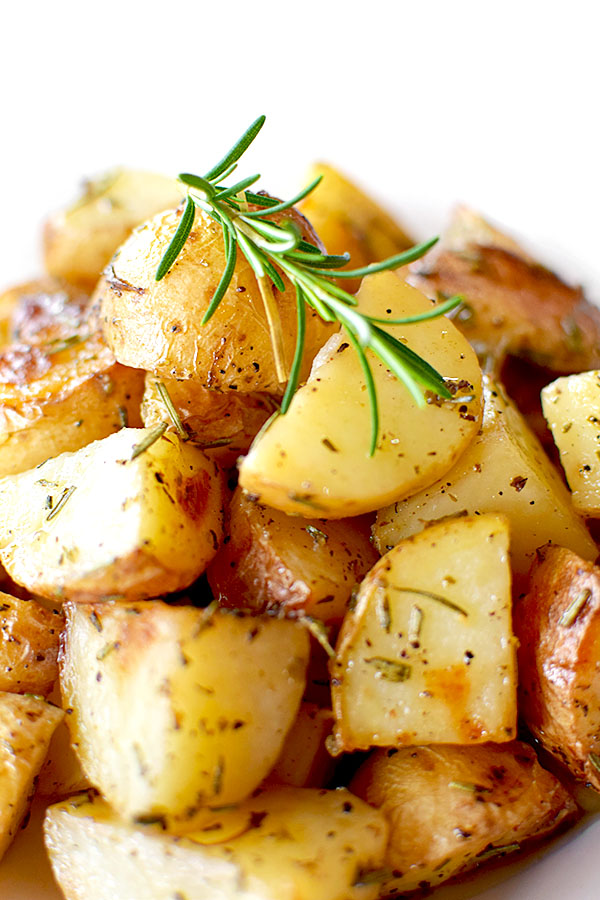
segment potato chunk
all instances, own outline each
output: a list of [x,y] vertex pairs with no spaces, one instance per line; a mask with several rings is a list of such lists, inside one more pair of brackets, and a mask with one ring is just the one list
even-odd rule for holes
[[296,719],[287,735],[280,755],[275,765],[267,777],[265,784],[285,784],[297,787],[321,787],[329,781],[334,771],[334,762],[326,748],[326,740],[332,729],[333,721],[331,710],[322,708],[313,703],[302,701]]
[[176,207],[181,201],[185,188],[175,179],[162,175],[132,170],[118,169],[84,183],[81,196],[73,205],[49,218],[44,227],[44,260],[48,272],[75,284],[91,289],[116,250],[134,228],[151,216],[163,210]]
[[73,798],[49,808],[45,823],[46,842],[54,874],[68,900],[190,900],[376,900],[378,885],[358,886],[361,872],[381,867],[388,830],[382,814],[345,790],[331,791],[285,788],[273,788],[259,794],[236,809],[213,815],[205,830],[181,839],[165,833],[158,826],[132,826],[120,820],[101,799]]
[[[369,456],[371,420],[369,402],[360,361],[351,346],[339,335],[334,336],[315,362],[309,381],[296,394],[286,415],[275,420],[253,445],[240,467],[240,483],[245,490],[256,495],[260,502],[288,513],[308,517],[341,518],[368,512],[425,487],[449,469],[477,433],[481,410],[481,374],[474,352],[452,324],[445,317],[405,326],[390,326],[386,329],[433,365],[449,382],[455,393],[452,401],[442,401],[434,396],[420,409],[406,389],[378,360],[370,358],[377,392],[382,429],[374,456]],[[394,319],[430,310],[431,304],[394,274],[386,272],[364,278],[358,297],[360,311],[374,316]]]
[[232,499],[228,529],[229,539],[208,569],[207,576],[214,593],[224,605],[235,607],[249,607],[263,611],[268,609],[310,615],[328,623],[341,622],[353,590],[379,557],[370,542],[371,516],[336,520],[300,519],[260,505],[249,499],[238,489]]
[[362,583],[354,610],[344,620],[332,666],[332,699],[336,725],[332,750],[339,751],[428,743],[478,743],[492,740],[503,742],[516,736],[516,658],[511,623],[510,571],[508,561],[508,526],[503,518],[489,515],[442,522],[397,545],[378,561]]
[[19,599],[0,591],[0,691],[27,693],[46,696],[50,693],[58,677],[57,661],[60,633],[64,623],[63,616],[56,610],[47,610],[35,601]]
[[569,550],[557,547],[545,547],[540,552],[532,570],[529,592],[515,603],[515,631],[520,641],[519,660],[521,713],[529,729],[545,748],[566,764],[577,779],[589,782],[596,790],[600,790],[600,674],[597,666],[600,655],[600,569],[583,560]]
[[541,768],[531,747],[515,742],[504,745],[485,744],[476,747],[444,746],[376,751],[361,768],[351,784],[352,790],[386,814],[391,828],[386,863],[393,872],[381,885],[382,893],[411,891],[419,887],[434,887],[455,874],[482,864],[485,860],[518,850],[524,841],[549,834],[576,814],[576,806],[567,791],[553,775]]
[[523,356],[556,372],[569,373],[600,367],[600,310],[585,299],[581,289],[568,286],[555,274],[534,261],[513,241],[467,210],[459,209],[456,219],[433,251],[413,266],[409,281],[430,297],[464,295],[467,304],[457,316],[456,323],[479,351],[501,360],[506,353]]
[[14,580],[32,592],[47,598],[97,599],[118,594],[137,599],[182,589],[196,579],[217,551],[222,534],[223,483],[215,465],[200,450],[166,433],[141,453],[141,449],[154,433],[145,429],[125,429],[74,453],[64,454],[29,471],[0,479],[0,499],[4,505],[0,528],[0,560]]
[[572,492],[573,505],[581,514],[595,518],[600,516],[600,371],[595,370],[558,379],[544,388],[541,393],[544,415],[560,453],[560,459]]
[[[307,174],[306,185],[322,175],[322,182],[299,204],[299,208],[315,228],[329,253],[334,254],[351,253],[350,267],[356,268],[385,259],[409,248],[413,242],[396,221],[369,196],[332,166],[322,163],[315,163]],[[344,279],[343,288],[353,293],[360,287],[360,279]]]
[[10,693],[0,692],[0,859],[12,840],[27,809],[33,790],[34,781],[44,760],[52,734],[63,717],[63,711],[38,698]]
[[511,527],[510,544],[512,565],[517,576],[526,576],[537,548],[549,542],[568,547],[587,559],[596,559],[597,548],[582,520],[573,508],[568,490],[524,420],[498,384],[486,377],[484,381],[484,417],[481,431],[454,467],[441,479],[425,490],[379,511],[373,530],[376,546],[383,552],[433,521],[446,517],[464,514],[499,513],[507,516]]
[[[243,254],[239,253],[231,282],[216,312],[204,326],[201,322],[217,287],[226,262],[221,227],[202,211],[197,210],[194,227],[175,264],[164,278],[157,282],[155,277],[160,261],[178,226],[182,213],[180,209],[159,214],[134,232],[118,251],[97,287],[95,298],[101,305],[101,316],[106,339],[118,360],[124,364],[145,369],[162,378],[194,379],[199,385],[213,390],[249,392],[262,391],[280,394],[282,381],[276,369],[265,305],[253,270]],[[296,339],[296,294],[291,284],[284,279],[286,291],[273,290],[274,315],[280,317],[284,359],[288,367],[293,361]],[[307,376],[313,357],[337,326],[325,322],[311,309],[307,311],[303,378]],[[291,216],[305,237],[313,243],[318,240],[306,220],[296,212]]]
[[189,823],[197,809],[207,804],[220,806],[240,801],[254,790],[273,766],[296,715],[304,688],[309,646],[307,630],[289,621],[187,607],[173,607],[156,600],[143,604],[68,604],[61,674],[63,705],[73,710],[67,721],[85,773],[123,818],[161,818]]

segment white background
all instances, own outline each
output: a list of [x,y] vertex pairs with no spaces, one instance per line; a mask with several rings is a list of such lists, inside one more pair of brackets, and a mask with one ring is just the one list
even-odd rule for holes
[[[440,231],[456,201],[469,203],[524,240],[543,260],[600,298],[598,136],[598,39],[594,2],[435,2],[265,2],[193,3],[98,0],[96,4],[53,1],[4,4],[0,29],[0,288],[39,272],[39,225],[47,213],[73,197],[82,178],[120,164],[170,172],[207,170],[259,113],[267,114],[267,124],[240,173],[264,172],[263,187],[287,195],[302,185],[306,166],[317,157],[335,163],[373,193],[420,239]],[[533,870],[525,882],[510,882],[493,898],[555,897],[561,877],[571,900],[596,898],[600,863],[587,833]],[[40,890],[3,888],[0,867],[0,894],[8,900],[42,900]]]

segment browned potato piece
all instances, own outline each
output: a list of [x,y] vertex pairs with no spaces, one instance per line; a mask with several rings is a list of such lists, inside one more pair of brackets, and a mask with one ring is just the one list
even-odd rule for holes
[[[319,235],[329,253],[334,254],[351,253],[350,268],[358,268],[375,261],[380,261],[409,248],[413,242],[396,221],[369,196],[333,167],[324,163],[316,163],[310,169],[306,179],[306,185],[319,176],[323,176],[321,183],[299,204],[299,208],[307,217]],[[354,293],[360,287],[360,279],[344,279],[342,287]]]
[[564,762],[577,779],[588,781],[596,790],[600,790],[600,677],[598,666],[600,655],[600,569],[565,548],[547,546],[538,552],[538,558],[532,569],[530,589],[515,605],[515,630],[520,642],[518,658],[519,664],[521,712],[530,730],[545,748]]
[[[206,325],[200,324],[225,268],[225,257],[221,227],[201,211],[197,209],[194,227],[174,266],[160,282],[154,278],[162,257],[179,224],[182,208],[157,215],[134,232],[118,251],[97,287],[95,298],[101,305],[101,317],[106,338],[117,359],[124,364],[145,369],[162,378],[194,379],[200,385],[215,390],[248,392],[263,391],[279,393],[281,380],[276,369],[265,306],[254,272],[243,254],[239,253],[231,282],[218,309]],[[266,290],[271,291],[276,314],[280,319],[285,364],[289,367],[293,359],[296,340],[296,293],[288,282],[284,293],[277,292],[268,280]],[[313,309],[307,309],[305,352],[301,379],[305,380],[314,356],[337,326],[323,321]],[[304,218],[294,211],[292,218],[306,238],[314,243],[318,239]]]
[[297,787],[323,787],[333,774],[334,763],[326,748],[326,739],[332,729],[333,717],[331,710],[321,708],[313,703],[303,701],[298,712],[297,718],[287,735],[280,755],[274,767],[268,776],[265,783],[272,784],[286,784]]
[[0,320],[2,324],[2,344],[18,343],[36,346],[42,346],[53,341],[70,339],[79,334],[85,322],[90,298],[87,292],[63,280],[49,276],[17,285],[4,292],[0,297]]
[[370,541],[371,516],[337,520],[305,519],[290,516],[252,501],[238,488],[234,495],[230,509],[229,540],[210,566],[207,575],[214,593],[224,605],[305,614],[330,623],[342,621],[353,589],[379,557]]
[[64,624],[63,616],[57,611],[47,610],[33,600],[22,600],[0,591],[0,691],[27,693],[46,696],[50,693],[58,677],[57,661],[60,633]]
[[600,310],[588,302],[580,289],[568,286],[555,274],[527,257],[515,243],[466,210],[459,210],[445,237],[433,251],[412,267],[410,282],[432,298],[462,294],[467,302],[454,320],[478,351],[500,359],[507,353],[523,356],[554,371],[567,373],[600,367]]
[[166,410],[158,385],[162,384],[174,406],[183,427],[192,441],[202,448],[207,455],[225,468],[234,466],[239,456],[247,452],[255,436],[277,407],[269,393],[225,393],[208,389],[193,381],[179,381],[169,378],[160,383],[155,376],[147,373],[141,413],[146,427],[153,427],[165,420]]
[[515,742],[503,745],[487,744],[471,747],[445,745],[376,751],[361,768],[351,784],[351,790],[385,813],[391,828],[386,861],[390,877],[381,884],[382,893],[411,891],[417,888],[434,887],[457,873],[474,867],[491,858],[518,850],[523,842],[549,834],[577,811],[574,801],[556,778],[540,766],[531,747],[522,743]]
[[117,248],[127,237],[133,228],[156,213],[178,205],[185,190],[176,179],[156,174],[124,169],[119,169],[84,183],[81,197],[69,208],[50,217],[44,227],[44,252],[45,264],[48,272],[89,289],[93,288],[101,272]]

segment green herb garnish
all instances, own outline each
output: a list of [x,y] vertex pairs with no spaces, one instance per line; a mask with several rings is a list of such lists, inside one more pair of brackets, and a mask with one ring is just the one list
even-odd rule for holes
[[[349,254],[329,255],[304,239],[292,221],[274,222],[269,216],[289,210],[319,184],[321,176],[289,201],[280,202],[248,190],[261,176],[253,175],[226,187],[222,183],[237,167],[237,163],[261,130],[266,117],[260,116],[247,130],[222,160],[203,176],[184,173],[178,177],[187,188],[186,204],[177,229],[160,262],[155,276],[158,281],[166,276],[181,252],[192,230],[197,207],[221,226],[226,260],[223,273],[202,320],[204,325],[215,312],[229,287],[239,251],[245,256],[254,272],[264,305],[269,327],[276,371],[280,381],[287,384],[279,414],[285,414],[299,385],[300,364],[304,347],[306,305],[311,306],[326,322],[337,322],[342,326],[358,355],[365,378],[371,413],[370,456],[376,451],[379,429],[378,401],[368,351],[380,360],[404,385],[419,407],[425,405],[424,390],[432,391],[444,400],[452,398],[442,375],[417,354],[379,325],[411,324],[437,317],[459,306],[462,298],[454,297],[420,315],[394,320],[383,320],[357,311],[355,297],[339,286],[338,279],[361,277],[378,272],[396,269],[422,257],[436,242],[435,238],[385,260],[355,269],[340,269],[349,262]],[[297,307],[297,337],[293,363],[288,373],[284,360],[282,328],[273,289],[285,290],[283,275],[295,286]],[[249,211],[248,204],[260,207]]]

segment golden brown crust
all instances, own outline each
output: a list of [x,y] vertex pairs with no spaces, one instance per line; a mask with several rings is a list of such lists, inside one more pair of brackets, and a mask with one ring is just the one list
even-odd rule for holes
[[576,778],[586,781],[600,791],[600,676],[597,669],[600,656],[600,569],[565,548],[547,546],[538,552],[538,558],[532,569],[529,592],[515,604],[515,632],[520,642],[519,658],[521,712],[528,727],[545,748],[565,763]]
[[50,693],[58,677],[57,659],[60,633],[64,623],[63,616],[56,610],[47,610],[33,600],[22,600],[0,591],[0,691],[27,693],[46,696]]

